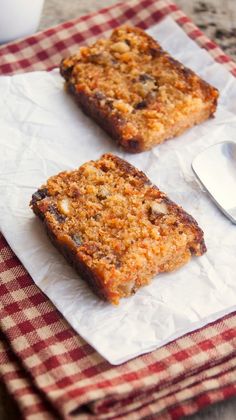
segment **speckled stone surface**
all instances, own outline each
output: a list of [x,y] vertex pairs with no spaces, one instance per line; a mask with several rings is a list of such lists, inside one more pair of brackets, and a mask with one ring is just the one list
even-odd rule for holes
[[[236,59],[236,0],[207,0],[203,1],[195,0],[176,0],[175,2],[188,16],[192,18],[195,23],[200,28],[206,33],[208,37],[216,41],[224,50],[226,52]],[[69,19],[81,16],[90,12],[95,11],[103,7],[112,5],[118,2],[118,0],[46,0],[40,25],[40,29],[43,29]]]
[[[203,1],[195,0],[174,0],[183,10],[197,25],[210,38],[218,43],[226,53],[230,55],[236,60],[236,0],[207,0]],[[45,3],[39,29],[43,29],[70,19],[72,19],[108,6],[116,3],[122,0],[46,0]],[[188,420],[236,420],[236,398],[213,405],[188,418]],[[0,420],[19,420],[20,416],[16,406],[6,392],[5,388],[0,383]]]

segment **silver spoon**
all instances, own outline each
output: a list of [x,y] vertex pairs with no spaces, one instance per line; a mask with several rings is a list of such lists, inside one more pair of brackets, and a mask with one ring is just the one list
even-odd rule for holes
[[232,223],[236,224],[236,143],[229,141],[225,141],[209,147],[204,150],[195,157],[192,163],[192,169],[197,177],[221,211],[230,219]]

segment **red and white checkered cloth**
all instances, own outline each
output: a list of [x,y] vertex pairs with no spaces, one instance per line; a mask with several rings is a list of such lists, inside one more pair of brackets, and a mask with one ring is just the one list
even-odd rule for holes
[[[236,315],[232,314],[197,331],[187,335],[153,352],[116,367],[110,365],[76,334],[48,299],[37,287],[7,244],[4,238],[0,235],[0,374],[8,389],[17,402],[24,418],[31,419],[112,419],[116,418],[128,420],[143,419],[176,419],[195,412],[207,405],[236,395]],[[0,74],[9,74],[35,70],[46,70],[57,66],[62,57],[76,50],[79,44],[90,42],[119,25],[127,22],[145,29],[156,23],[169,14],[186,32],[193,39],[212,54],[216,61],[220,62],[236,76],[236,64],[228,57],[195,26],[174,4],[167,0],[130,0],[87,16],[67,22],[20,41],[0,47]]]

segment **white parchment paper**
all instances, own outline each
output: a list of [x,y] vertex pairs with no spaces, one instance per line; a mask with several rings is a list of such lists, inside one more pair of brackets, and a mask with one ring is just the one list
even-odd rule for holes
[[[221,95],[216,117],[194,128],[175,140],[171,140],[149,152],[133,155],[122,152],[104,132],[80,111],[71,98],[63,91],[63,81],[57,72],[37,72],[0,78],[0,227],[10,245],[31,275],[34,281],[52,301],[78,333],[112,364],[118,364],[159,347],[175,338],[204,325],[236,309],[236,227],[222,215],[199,185],[191,169],[191,160],[206,147],[224,140],[236,140],[236,80],[220,65],[215,63],[208,53],[197,45],[168,17],[161,23],[151,29],[150,33],[160,41],[163,46],[178,59],[220,89]],[[104,152],[112,152],[127,160],[145,172],[157,186],[195,217],[204,231],[208,252],[200,258],[194,258],[183,268],[170,274],[163,274],[155,278],[150,286],[144,288],[131,298],[123,300],[117,308],[99,300],[53,247],[49,241],[40,223],[29,208],[30,195],[50,176],[64,170],[76,168],[87,160],[96,159]]]

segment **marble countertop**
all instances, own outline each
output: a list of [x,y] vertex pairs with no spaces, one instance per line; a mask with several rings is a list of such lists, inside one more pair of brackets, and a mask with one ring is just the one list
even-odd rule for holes
[[[236,0],[193,0],[175,0],[176,4],[183,10],[208,37],[217,42],[226,53],[230,55],[236,60]],[[72,19],[97,10],[103,7],[112,5],[122,0],[45,0],[45,3],[39,29],[44,29],[70,19]],[[195,415],[188,417],[188,420],[236,420],[236,397],[232,399],[210,406]],[[8,395],[3,385],[0,384],[0,420],[15,420],[19,418],[18,410],[14,403]]]

